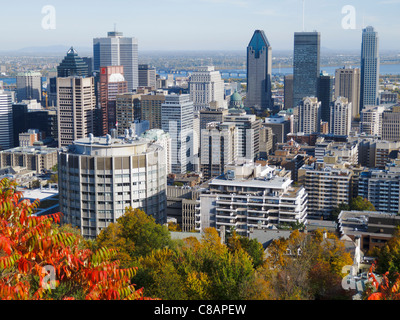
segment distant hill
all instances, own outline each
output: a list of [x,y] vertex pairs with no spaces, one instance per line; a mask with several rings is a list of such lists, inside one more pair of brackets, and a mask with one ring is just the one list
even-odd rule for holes
[[[27,47],[16,50],[6,50],[0,51],[0,53],[4,54],[23,55],[37,55],[41,54],[43,55],[60,56],[64,56],[70,48],[72,46],[58,45],[53,45],[51,46],[35,46]],[[92,55],[92,49],[88,47],[77,47],[73,46],[80,56]]]

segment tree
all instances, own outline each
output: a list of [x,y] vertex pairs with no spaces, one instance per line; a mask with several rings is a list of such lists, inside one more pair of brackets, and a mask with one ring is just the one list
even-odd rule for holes
[[[107,245],[111,248],[119,249],[120,254],[128,255],[131,259],[137,257],[149,255],[154,249],[161,249],[169,245],[171,241],[170,235],[167,227],[157,224],[153,218],[141,210],[127,207],[124,215],[117,219],[117,226],[111,225],[104,229],[102,231],[96,240],[97,246],[100,247]],[[110,229],[115,229],[114,231]]]
[[251,257],[253,264],[254,268],[256,268],[264,263],[264,249],[262,245],[255,239],[249,239],[248,237],[238,236],[234,230],[232,234],[228,239],[227,242],[228,249],[232,252],[235,252],[242,249]]
[[100,248],[94,252],[86,248],[82,248],[82,238],[75,233],[66,231],[56,225],[60,220],[60,214],[39,217],[32,215],[38,206],[40,201],[31,202],[22,198],[22,193],[17,190],[17,183],[4,178],[0,183],[0,299],[22,300],[33,299],[88,299],[92,300],[115,299],[138,299],[143,298],[143,289],[136,290],[130,280],[136,272],[136,268],[119,268],[118,261],[110,262],[117,251],[104,248]]
[[362,196],[357,196],[356,198],[352,198],[350,202],[350,208],[351,210],[360,211],[375,211],[375,208],[372,203],[365,198],[360,197]]

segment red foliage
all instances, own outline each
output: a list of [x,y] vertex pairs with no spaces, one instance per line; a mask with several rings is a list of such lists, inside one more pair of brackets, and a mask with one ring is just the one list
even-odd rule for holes
[[[95,252],[88,249],[78,249],[81,238],[71,233],[62,232],[55,224],[60,221],[60,214],[39,217],[32,215],[39,204],[38,200],[32,202],[22,199],[22,193],[17,190],[17,184],[4,178],[0,183],[0,299],[49,299],[53,289],[47,284],[54,284],[55,288],[65,283],[70,288],[78,288],[84,295],[85,299],[97,300],[106,299],[143,299],[143,288],[137,291],[130,280],[136,272],[136,268],[120,269],[118,260],[111,262],[111,258],[116,254],[115,250],[103,248]],[[51,267],[54,272],[55,282],[48,282],[49,276],[46,270],[47,265]],[[61,297],[66,300],[74,299],[71,295]]]

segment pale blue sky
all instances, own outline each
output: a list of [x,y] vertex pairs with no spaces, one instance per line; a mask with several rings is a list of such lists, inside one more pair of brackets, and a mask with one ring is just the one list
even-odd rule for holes
[[[116,22],[118,31],[122,31],[124,35],[137,37],[140,50],[245,50],[255,29],[264,30],[274,50],[291,50],[293,46],[293,32],[302,30],[302,0],[129,0],[96,0],[63,0],[23,1],[9,1],[2,5],[0,23],[0,50],[10,50],[33,46],[63,45],[81,47],[91,47],[93,37],[106,36],[107,31],[113,30]],[[316,30],[321,32],[322,47],[333,49],[345,49],[360,50],[361,26],[372,25],[379,33],[381,50],[400,50],[400,0],[305,0],[305,25],[306,31]],[[41,11],[44,5],[53,5],[56,11],[56,30],[44,30],[41,25],[44,15]],[[342,28],[342,20],[345,16],[341,9],[346,5],[351,5],[355,8],[356,30],[346,30]]]

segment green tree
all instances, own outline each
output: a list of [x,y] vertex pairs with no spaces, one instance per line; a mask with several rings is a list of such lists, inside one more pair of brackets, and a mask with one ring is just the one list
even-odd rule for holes
[[146,214],[144,211],[127,207],[124,215],[117,219],[117,226],[111,225],[104,229],[100,234],[96,240],[98,246],[108,245],[108,247],[119,249],[120,254],[124,253],[130,256],[130,258],[145,256],[149,254],[156,249],[161,249],[169,245],[171,241],[170,235],[167,227],[157,224],[154,218]]
[[350,208],[351,210],[362,211],[375,211],[375,208],[372,203],[365,198],[360,197],[362,196],[357,196],[356,198],[352,198],[350,202]]

